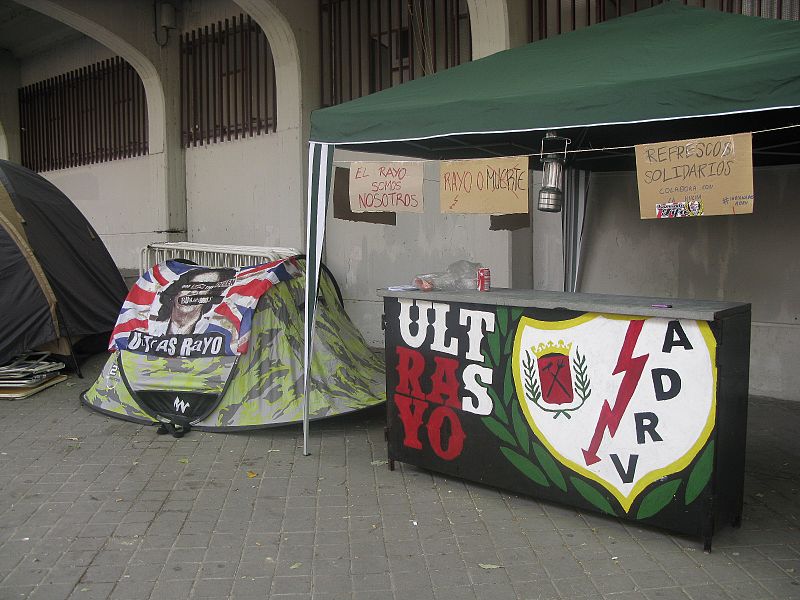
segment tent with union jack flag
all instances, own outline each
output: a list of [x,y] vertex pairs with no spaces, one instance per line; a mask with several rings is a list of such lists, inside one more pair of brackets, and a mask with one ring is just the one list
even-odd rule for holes
[[[84,403],[92,409],[127,420],[161,425],[161,431],[181,435],[192,428],[216,431],[258,428],[301,421],[303,413],[303,370],[304,338],[303,317],[305,259],[295,257],[243,268],[208,268],[172,260],[157,265],[138,279],[123,304],[109,343],[111,356],[95,384],[81,396]],[[343,414],[385,401],[383,362],[380,357],[370,350],[344,311],[336,282],[328,272],[323,272],[310,400],[312,419]]]

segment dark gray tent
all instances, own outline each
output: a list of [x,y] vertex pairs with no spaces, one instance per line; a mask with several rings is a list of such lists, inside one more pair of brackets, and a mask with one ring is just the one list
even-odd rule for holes
[[120,306],[127,292],[124,281],[102,241],[83,215],[59,189],[38,174],[9,162],[0,160],[0,316],[0,365],[20,353],[45,346],[61,355],[69,352],[69,341],[108,333],[113,329]]

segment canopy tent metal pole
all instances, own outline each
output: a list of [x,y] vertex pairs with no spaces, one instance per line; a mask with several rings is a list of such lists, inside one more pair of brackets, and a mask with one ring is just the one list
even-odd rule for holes
[[331,183],[333,145],[310,142],[309,149],[306,258],[305,309],[304,387],[303,408],[303,455],[308,456],[310,393],[310,376],[312,356],[314,323],[319,283],[327,206]]

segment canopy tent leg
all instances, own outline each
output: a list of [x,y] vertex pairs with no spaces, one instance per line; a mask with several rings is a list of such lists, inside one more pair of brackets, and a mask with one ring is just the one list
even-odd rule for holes
[[305,315],[304,380],[303,415],[303,454],[308,457],[310,393],[310,376],[312,356],[314,321],[318,293],[327,206],[331,183],[333,145],[311,142],[309,146],[306,254]]
[[586,170],[567,168],[565,176],[564,194],[565,198],[564,207],[562,211],[562,246],[564,273],[563,292],[577,292],[578,288],[583,245],[583,237],[587,206],[590,172]]

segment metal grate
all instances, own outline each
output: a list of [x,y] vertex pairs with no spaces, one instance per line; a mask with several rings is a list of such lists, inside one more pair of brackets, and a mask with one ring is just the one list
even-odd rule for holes
[[145,93],[142,82],[135,70],[119,56],[68,73],[20,88],[18,92],[20,124],[22,164],[37,172],[61,169],[143,155],[148,153],[148,129]]
[[203,244],[187,242],[163,242],[151,244],[141,250],[139,276],[154,265],[170,259],[180,259],[189,260],[199,265],[209,267],[240,267],[260,264],[302,254],[295,248],[275,247],[245,246]]
[[[655,6],[666,0],[528,0],[528,41],[540,40]],[[787,20],[798,20],[800,13],[800,4],[795,0],[682,0],[687,5],[740,14]]]
[[469,15],[466,0],[320,0],[321,63],[321,78],[322,106],[331,106],[400,84],[471,60],[472,50]]
[[274,132],[277,124],[277,101],[274,63],[268,41],[262,29],[250,16],[240,15],[184,34],[181,38],[181,117],[183,146],[188,147],[225,141]]

